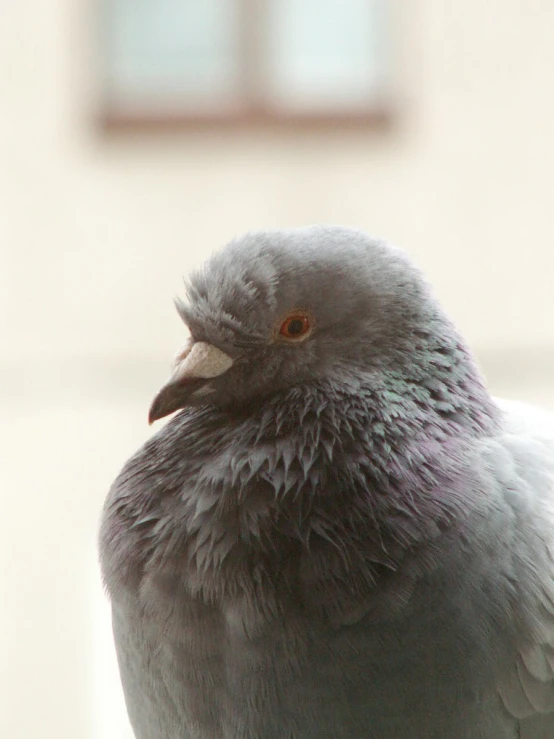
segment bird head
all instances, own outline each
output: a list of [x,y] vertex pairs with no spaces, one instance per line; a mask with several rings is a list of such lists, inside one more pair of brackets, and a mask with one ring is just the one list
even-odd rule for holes
[[150,423],[186,406],[211,405],[221,408],[243,409],[257,405],[264,399],[291,388],[321,382],[346,383],[390,373],[402,373],[402,368],[413,362],[414,347],[430,336],[450,335],[443,318],[422,277],[403,252],[356,230],[340,227],[316,226],[297,229],[254,232],[228,243],[187,280],[186,301],[176,301],[179,314],[189,329],[190,337],[177,354],[171,377],[155,398],[150,409]]

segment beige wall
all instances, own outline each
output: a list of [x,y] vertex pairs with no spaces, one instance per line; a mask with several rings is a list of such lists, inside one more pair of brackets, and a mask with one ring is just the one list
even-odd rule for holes
[[269,132],[101,137],[91,124],[94,108],[93,0],[20,1],[12,4],[0,27],[0,304],[2,336],[0,362],[2,416],[0,470],[4,534],[0,539],[0,649],[1,736],[67,739],[119,736],[108,703],[114,674],[98,657],[109,644],[105,622],[94,617],[101,607],[94,563],[94,531],[103,496],[118,467],[149,431],[143,422],[148,402],[182,334],[171,300],[180,289],[180,276],[207,251],[245,229],[326,221],[357,225],[404,246],[428,272],[440,296],[482,358],[494,390],[554,405],[551,377],[554,336],[552,285],[554,269],[554,4],[549,0],[393,1],[395,20],[395,65],[398,117],[391,131],[292,133]]

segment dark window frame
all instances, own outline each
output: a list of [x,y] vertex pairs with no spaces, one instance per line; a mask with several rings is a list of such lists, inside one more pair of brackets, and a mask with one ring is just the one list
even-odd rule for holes
[[264,5],[267,0],[234,0],[237,6],[240,30],[240,60],[242,91],[234,106],[220,111],[216,109],[208,112],[197,110],[193,107],[187,110],[176,105],[173,111],[166,108],[162,111],[145,106],[145,110],[119,111],[105,99],[101,99],[99,118],[100,126],[107,131],[141,130],[145,131],[168,130],[204,130],[213,128],[238,129],[251,127],[260,128],[298,129],[329,128],[379,128],[388,126],[393,117],[393,108],[389,94],[383,99],[371,101],[365,106],[349,107],[339,103],[335,106],[315,111],[309,110],[304,111],[268,105],[258,91],[263,89],[263,40],[262,36]]

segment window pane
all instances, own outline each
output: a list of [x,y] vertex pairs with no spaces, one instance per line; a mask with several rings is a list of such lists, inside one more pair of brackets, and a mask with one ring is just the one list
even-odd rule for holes
[[270,9],[268,25],[269,43],[268,54],[269,102],[280,107],[308,110],[329,109],[332,113],[341,108],[354,109],[369,106],[383,95],[385,79],[385,0],[281,0],[269,0]]
[[175,110],[222,107],[233,99],[239,88],[239,55],[234,0],[104,0],[104,27],[105,87],[111,107],[126,109],[149,109],[153,106]]

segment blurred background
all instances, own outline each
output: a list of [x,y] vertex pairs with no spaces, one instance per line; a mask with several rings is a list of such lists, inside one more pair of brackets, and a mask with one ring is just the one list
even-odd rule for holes
[[171,301],[181,290],[181,276],[213,249],[244,230],[325,222],[355,225],[404,247],[427,273],[446,308],[465,333],[495,393],[554,407],[554,215],[554,4],[549,0],[467,0],[453,4],[435,0],[329,0],[132,0],[22,0],[11,4],[0,27],[0,220],[1,404],[0,472],[3,532],[0,538],[0,735],[12,739],[116,739],[129,737],[111,642],[108,610],[99,579],[95,539],[103,498],[123,462],[151,432],[146,422],[147,408],[185,334]]

